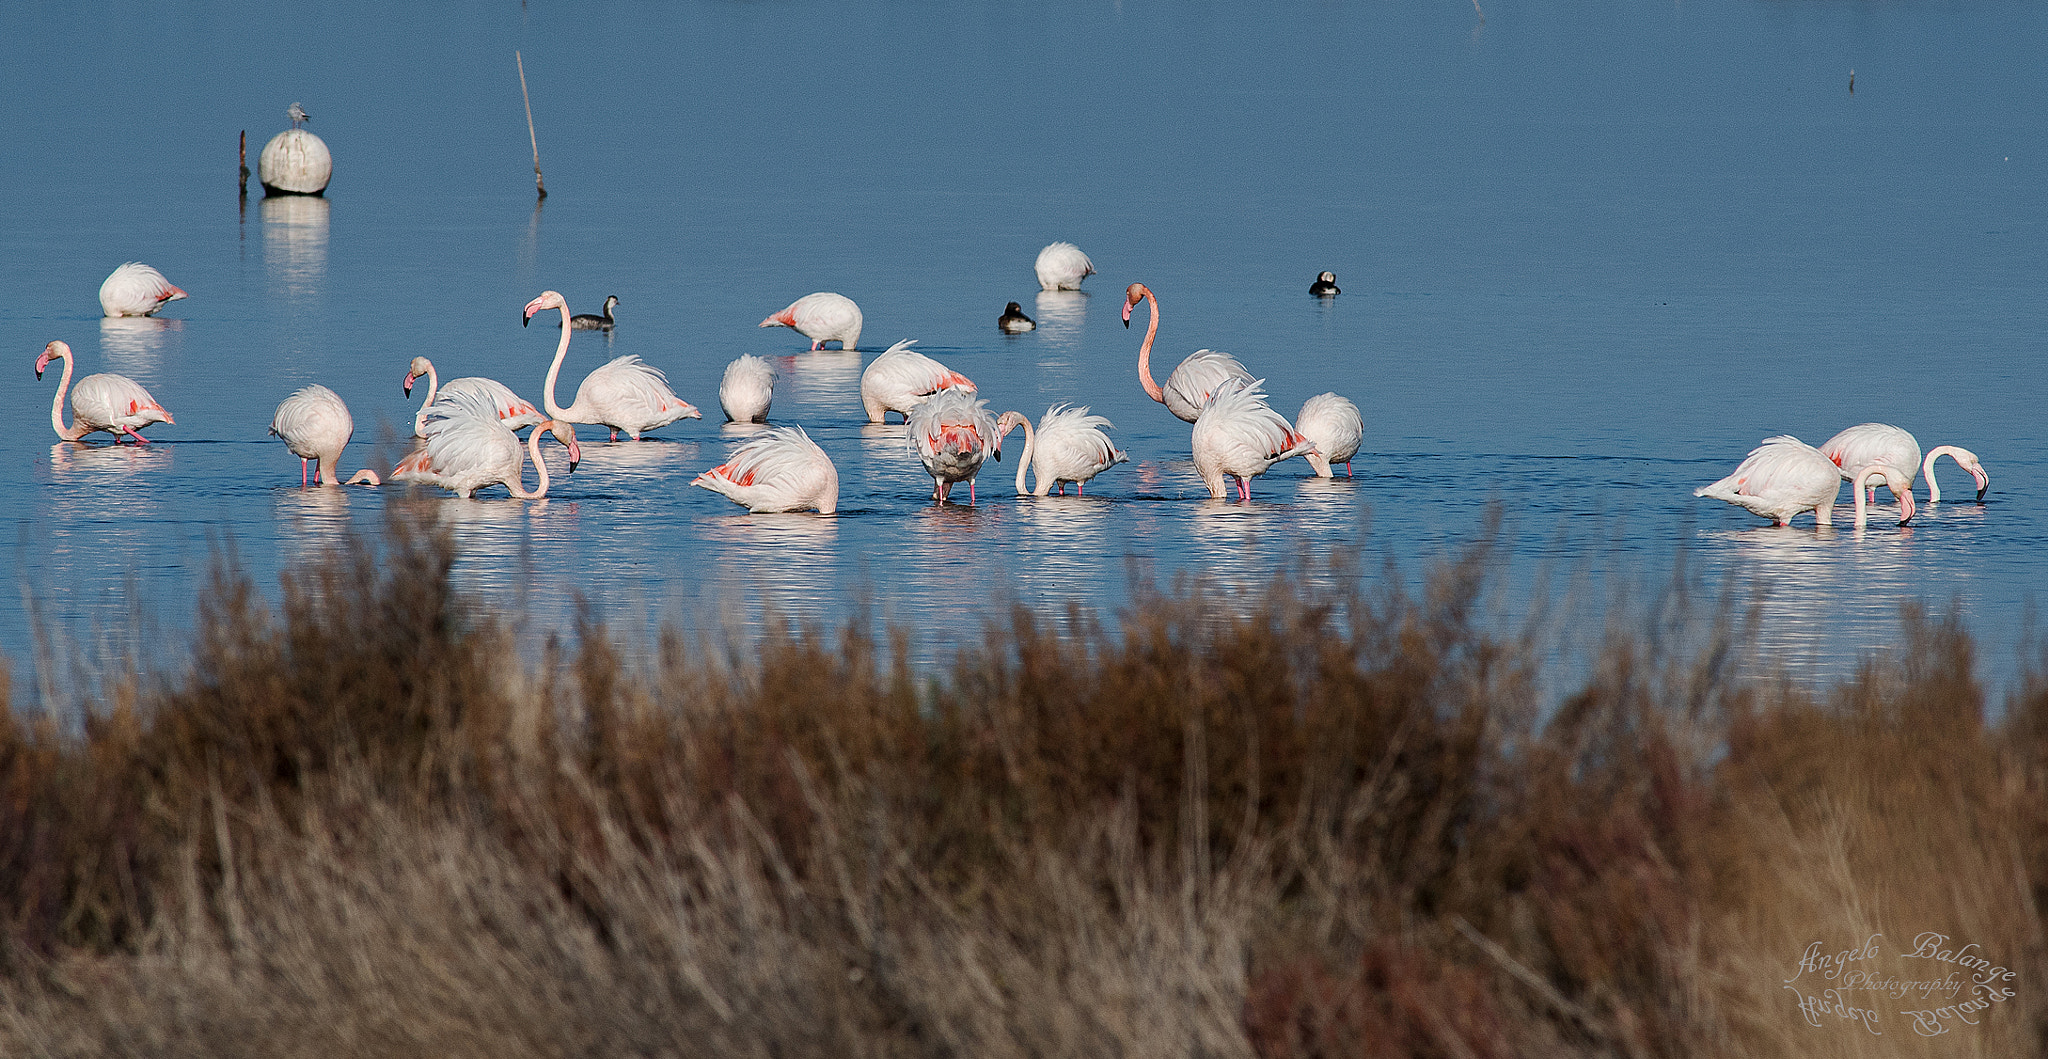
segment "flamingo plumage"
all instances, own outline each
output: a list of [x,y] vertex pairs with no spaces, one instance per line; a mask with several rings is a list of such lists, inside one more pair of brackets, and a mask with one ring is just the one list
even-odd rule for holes
[[986,400],[977,400],[969,390],[945,389],[916,405],[907,416],[909,447],[916,453],[934,480],[933,500],[944,503],[954,485],[965,480],[970,486],[970,504],[975,501],[973,479],[988,455],[1000,452],[995,416],[987,410]]
[[523,325],[542,309],[560,309],[563,324],[557,350],[544,384],[544,406],[552,420],[608,426],[613,442],[622,429],[637,442],[642,434],[685,418],[703,418],[696,408],[672,393],[663,374],[633,354],[619,357],[591,372],[580,384],[574,402],[565,409],[555,398],[556,382],[571,339],[567,303],[561,294],[549,289],[528,303],[524,308]]
[[[277,406],[268,433],[284,440],[289,450],[302,460],[302,487],[306,486],[309,461],[318,463],[311,480],[317,484],[337,487],[342,484],[338,467],[340,457],[353,432],[353,419],[345,403],[331,388],[314,383],[295,391]],[[381,480],[374,470],[364,468],[348,479],[347,484],[381,485]]]
[[1310,398],[1305,403],[1295,421],[1295,429],[1315,443],[1316,451],[1304,455],[1318,476],[1324,478],[1333,478],[1332,465],[1340,463],[1345,466],[1347,477],[1351,476],[1350,461],[1361,446],[1363,433],[1362,415],[1354,402],[1334,393],[1323,393]]
[[170,283],[157,269],[140,262],[127,262],[118,267],[104,280],[99,292],[99,299],[105,317],[152,316],[170,301],[188,298],[187,292]]
[[416,355],[410,362],[402,387],[404,393],[409,395],[417,378],[428,378],[427,394],[415,418],[414,436],[423,438],[429,411],[438,399],[457,392],[469,392],[490,401],[500,421],[514,431],[536,425],[547,417],[529,401],[523,399],[502,383],[484,377],[463,377],[441,384],[430,358]]
[[[1976,499],[1981,503],[1989,484],[1988,476],[1974,452],[1955,446],[1940,446],[1928,452],[1923,461],[1919,444],[1912,434],[1899,427],[1880,423],[1867,423],[1845,429],[1818,448],[1839,467],[1841,478],[1851,477],[1849,469],[1879,462],[1886,463],[1904,472],[1908,489],[1917,476],[1925,475],[1929,490],[1929,503],[1939,503],[1940,493],[1933,469],[1936,460],[1945,454],[1971,474],[1977,485]],[[1873,485],[1866,494],[1871,502],[1875,500]]]
[[775,378],[774,367],[764,358],[752,355],[741,355],[728,365],[723,375],[719,391],[720,404],[729,422],[765,422],[772,401]]
[[860,385],[861,400],[869,421],[875,423],[883,422],[888,411],[894,411],[908,418],[911,411],[931,395],[947,389],[976,390],[975,384],[965,376],[953,371],[937,361],[909,348],[916,340],[904,340],[893,345],[869,364],[863,373]]
[[[430,410],[424,445],[410,453],[393,471],[390,480],[423,483],[447,489],[466,499],[479,490],[503,483],[514,498],[531,499],[545,497],[550,485],[549,471],[538,450],[542,434],[549,431],[570,450],[572,472],[579,456],[571,425],[550,418],[535,426],[523,449],[516,434],[498,419],[490,402],[471,393],[448,394]],[[523,487],[524,464],[530,456],[538,472],[538,486],[530,492]]]
[[1213,499],[1225,497],[1225,476],[1235,478],[1240,499],[1250,501],[1250,480],[1284,459],[1314,451],[1314,444],[1296,430],[1264,401],[1263,379],[1226,386],[1213,396],[1194,423],[1192,442],[1194,463]]
[[[1840,469],[1824,452],[1787,435],[1768,438],[1750,452],[1732,474],[1694,491],[1694,496],[1718,498],[1787,527],[1794,516],[1811,510],[1817,525],[1832,526],[1832,511],[1842,480]],[[1867,513],[1863,483],[1878,474],[1899,498],[1901,526],[1910,521],[1916,511],[1905,472],[1885,462],[1872,462],[1851,476],[1856,526],[1865,525]]]
[[[52,406],[51,419],[55,432],[63,440],[76,441],[93,432],[104,431],[114,434],[116,445],[124,433],[140,444],[150,443],[136,431],[156,422],[175,424],[174,418],[145,388],[126,376],[110,373],[99,373],[84,377],[73,387],[73,354],[68,344],[60,340],[50,341],[35,363],[36,376],[40,380],[49,362],[56,358],[64,361],[64,368]],[[74,422],[67,425],[61,415],[68,390]]]
[[832,460],[800,427],[775,427],[741,445],[726,462],[699,475],[691,484],[717,492],[757,513],[791,512],[813,509],[824,515],[835,513],[838,494],[838,476]]
[[809,350],[818,352],[827,341],[839,341],[843,350],[855,350],[862,327],[862,315],[856,303],[842,295],[830,292],[819,292],[804,296],[780,311],[764,319],[758,326],[764,328],[778,326],[791,327],[812,340]]
[[1243,384],[1253,382],[1250,372],[1230,354],[1207,349],[1199,350],[1182,361],[1170,374],[1164,386],[1155,381],[1150,369],[1150,356],[1159,325],[1159,306],[1155,295],[1143,283],[1133,283],[1127,289],[1122,318],[1127,329],[1130,325],[1132,312],[1140,300],[1147,301],[1151,310],[1147,331],[1139,355],[1138,376],[1148,396],[1161,403],[1180,420],[1194,423],[1207,403],[1220,389],[1231,383]]
[[1079,290],[1085,277],[1097,273],[1089,257],[1074,244],[1062,241],[1050,244],[1041,251],[1034,262],[1034,271],[1043,291]]
[[[1109,467],[1128,460],[1127,454],[1117,449],[1103,429],[1114,425],[1104,417],[1091,414],[1086,406],[1072,407],[1063,403],[1050,407],[1034,429],[1026,414],[1015,411],[1004,412],[996,421],[997,446],[1014,429],[1021,426],[1024,432],[1024,448],[1018,459],[1016,486],[1018,495],[1048,496],[1056,484],[1063,496],[1067,482],[1074,482],[1079,493],[1085,496],[1085,483]],[[1027,489],[1026,470],[1036,473],[1036,490]]]

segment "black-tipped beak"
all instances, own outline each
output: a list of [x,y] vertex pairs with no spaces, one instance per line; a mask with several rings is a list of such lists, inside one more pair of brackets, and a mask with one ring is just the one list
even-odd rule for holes
[[411,381],[409,380],[402,386],[402,391],[405,396],[409,396],[412,385]]
[[1123,319],[1123,325],[1128,330],[1131,325],[1131,321],[1129,315],[1125,315]]
[[530,325],[531,315],[526,313],[522,310],[522,328]]
[[993,453],[995,458],[999,463],[1002,459],[1002,454],[1000,448],[996,448]]
[[[43,369],[39,368],[36,371],[36,377],[39,381],[43,376]],[[1979,496],[1981,500],[1982,493],[1980,490]]]
[[1988,490],[1988,486],[1977,489],[1976,501],[1979,505],[1983,504],[1985,496]]
[[573,474],[577,468],[580,461],[572,459],[569,464],[569,473]]

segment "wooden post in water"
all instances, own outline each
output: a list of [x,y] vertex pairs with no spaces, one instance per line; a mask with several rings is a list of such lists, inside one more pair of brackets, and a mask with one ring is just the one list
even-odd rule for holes
[[249,170],[246,164],[246,130],[242,130],[240,137],[239,154],[239,193],[242,198],[246,198],[246,190],[249,174]]
[[522,96],[529,125],[530,141],[532,145],[538,198],[544,199],[547,195],[538,158],[537,139],[531,114],[530,98],[523,72],[523,58],[518,50],[515,50],[515,60],[518,66],[522,90]]

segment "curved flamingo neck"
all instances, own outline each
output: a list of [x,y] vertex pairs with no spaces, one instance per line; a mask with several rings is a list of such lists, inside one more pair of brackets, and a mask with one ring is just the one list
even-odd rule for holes
[[420,416],[424,416],[426,411],[434,402],[438,394],[438,377],[437,372],[431,361],[427,360],[427,375],[429,382],[427,393],[420,410]]
[[1156,298],[1147,287],[1144,296],[1150,310],[1147,331],[1139,354],[1138,369],[1139,378],[1148,396],[1157,402],[1164,403],[1165,397],[1163,389],[1154,379],[1149,366],[1149,360],[1159,323],[1159,310]]
[[86,431],[80,427],[66,425],[62,416],[63,404],[73,377],[73,361],[70,353],[67,351],[61,355],[64,366],[58,389],[54,398],[51,413],[53,426],[60,439],[74,442],[85,435]]
[[[1032,466],[1035,444],[1035,431],[1029,419],[1020,416],[1019,422],[1024,434],[1024,445],[1019,457],[1015,486],[1018,495],[1028,495],[1026,473]],[[1043,475],[1041,475],[1040,487],[1044,486]]]
[[[544,388],[544,405],[551,418],[566,420],[570,418],[569,411],[559,404],[554,393],[559,373],[569,347],[572,329],[571,317],[565,300],[559,307],[562,316],[561,333],[556,354],[546,377]],[[545,490],[546,474],[542,468],[543,493]]]
[[529,436],[526,449],[538,471],[538,487],[530,493],[523,488],[523,462],[518,470],[516,478],[506,483],[511,496],[522,499],[537,499],[545,497],[550,485],[550,476],[539,450],[540,440],[548,425],[544,424],[534,427]]
[[1967,467],[1962,458],[1967,452],[1955,446],[1944,445],[1935,448],[1927,453],[1921,467],[1921,472],[1927,483],[1929,492],[1928,503],[1940,503],[1941,495],[1935,476],[1935,462],[1938,457],[1947,455],[1959,465]]
[[[1867,521],[1866,483],[1874,490],[1873,476],[1879,482],[1884,482],[1890,487],[1891,479],[1885,472],[1888,465],[1873,462],[1855,474],[1854,485],[1854,525],[1861,529]],[[1901,510],[1900,525],[1904,525],[1912,518],[1913,504],[1910,492],[1910,485],[1905,485],[1902,491],[1894,490],[1899,499]]]

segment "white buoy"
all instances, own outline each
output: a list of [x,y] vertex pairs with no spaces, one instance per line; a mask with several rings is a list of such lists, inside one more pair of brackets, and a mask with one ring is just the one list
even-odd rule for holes
[[331,179],[332,159],[328,148],[318,136],[299,126],[309,118],[296,101],[287,111],[294,126],[272,138],[263,149],[259,159],[258,176],[267,194],[321,194]]

